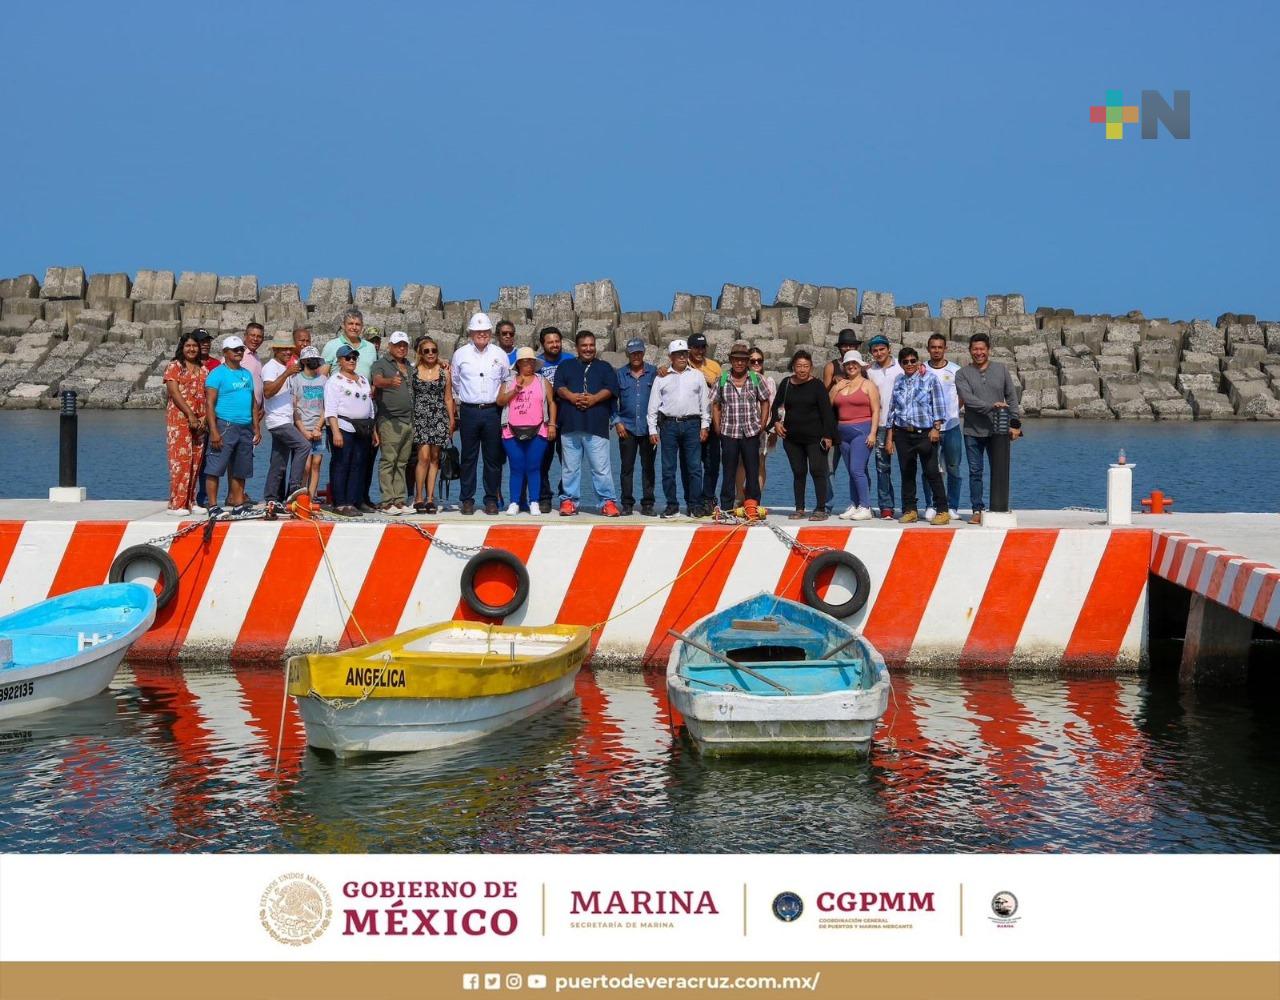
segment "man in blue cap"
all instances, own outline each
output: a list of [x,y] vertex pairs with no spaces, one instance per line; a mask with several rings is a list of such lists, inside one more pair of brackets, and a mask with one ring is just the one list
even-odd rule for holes
[[656,447],[649,438],[647,416],[650,398],[657,372],[656,366],[645,361],[645,341],[634,337],[624,345],[629,363],[617,369],[619,390],[615,412],[615,428],[618,436],[621,461],[621,481],[622,515],[631,515],[635,509],[634,472],[636,456],[640,456],[642,467],[642,486],[641,515],[655,516],[655,463]]

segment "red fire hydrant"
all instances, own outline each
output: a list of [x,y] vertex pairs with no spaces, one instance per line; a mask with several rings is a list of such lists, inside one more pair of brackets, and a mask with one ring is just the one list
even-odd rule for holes
[[1144,513],[1155,514],[1172,514],[1170,508],[1174,502],[1174,498],[1165,496],[1161,490],[1155,489],[1148,498],[1144,498],[1140,502],[1143,507],[1148,509]]

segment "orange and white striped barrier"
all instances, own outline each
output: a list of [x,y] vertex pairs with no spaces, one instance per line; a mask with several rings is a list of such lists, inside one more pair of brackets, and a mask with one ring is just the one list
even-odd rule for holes
[[1152,541],[1151,570],[1160,577],[1207,598],[1273,630],[1280,630],[1280,568],[1232,552],[1181,532],[1157,530]]
[[[864,630],[892,666],[1101,669],[1138,666],[1144,657],[1152,532],[1144,529],[979,529],[956,531],[834,526],[802,528],[792,533],[804,544],[844,549],[860,558],[871,574],[871,597],[849,623]],[[130,654],[135,662],[221,658],[236,663],[276,660],[289,652],[356,645],[436,620],[477,617],[459,598],[464,560],[406,527],[393,524],[255,520],[216,524],[207,542],[199,530],[176,540],[169,551],[181,575],[176,596]],[[799,600],[804,558],[765,529],[686,524],[479,524],[432,525],[438,540],[461,546],[487,545],[509,549],[529,567],[530,597],[506,622],[604,624],[594,635],[596,660],[664,664],[672,640],[666,634],[762,589]],[[117,553],[157,535],[158,522],[27,522],[0,522],[0,614],[50,596],[103,582]]]

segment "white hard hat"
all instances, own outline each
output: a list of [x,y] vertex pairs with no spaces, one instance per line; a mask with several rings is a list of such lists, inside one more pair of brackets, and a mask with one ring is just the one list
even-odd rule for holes
[[493,329],[491,321],[488,315],[483,312],[478,312],[469,319],[468,328],[468,332],[489,331]]
[[680,352],[687,352],[689,349],[686,340],[682,339],[676,339],[671,342],[668,349],[668,355]]

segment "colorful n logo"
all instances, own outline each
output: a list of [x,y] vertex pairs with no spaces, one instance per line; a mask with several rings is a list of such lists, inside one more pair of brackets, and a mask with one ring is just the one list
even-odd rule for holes
[[1105,139],[1122,139],[1124,135],[1123,128],[1125,124],[1137,124],[1139,120],[1139,106],[1124,104],[1122,90],[1106,90],[1106,104],[1090,106],[1090,123],[1105,123]]

